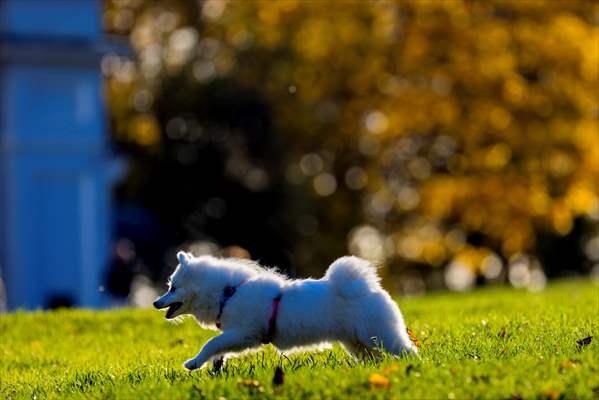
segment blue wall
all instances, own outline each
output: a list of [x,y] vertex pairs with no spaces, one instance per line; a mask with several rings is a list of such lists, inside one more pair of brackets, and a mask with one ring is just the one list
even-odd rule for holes
[[97,307],[104,303],[99,289],[102,284],[110,248],[111,188],[119,166],[109,158],[105,111],[101,92],[100,51],[101,33],[100,28],[101,8],[98,0],[0,0],[0,234],[0,269],[6,289],[9,309],[47,307],[51,301],[72,301],[74,305]]

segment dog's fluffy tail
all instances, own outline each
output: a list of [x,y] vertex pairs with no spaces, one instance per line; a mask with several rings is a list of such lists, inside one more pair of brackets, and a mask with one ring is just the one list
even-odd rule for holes
[[347,299],[353,299],[365,296],[380,288],[380,278],[378,277],[375,265],[368,261],[354,256],[346,256],[338,259],[329,266],[324,278],[330,281],[339,295]]

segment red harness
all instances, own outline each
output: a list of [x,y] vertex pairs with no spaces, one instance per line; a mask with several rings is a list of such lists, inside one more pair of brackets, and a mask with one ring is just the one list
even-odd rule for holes
[[276,325],[276,319],[278,314],[278,310],[282,294],[280,294],[274,298],[272,302],[271,316],[268,323],[268,329],[265,335],[261,338],[261,343],[266,344],[271,343],[275,333]]
[[[279,294],[272,300],[271,313],[266,332],[261,339],[261,343],[266,344],[271,343],[275,333],[276,327],[276,322],[279,306],[281,300],[282,294]],[[230,285],[226,285],[223,291],[223,295],[219,305],[219,312],[216,319],[216,327],[221,330],[221,317],[227,302],[235,293],[240,286],[247,282],[247,280],[243,280],[238,284],[234,286]]]
[[219,307],[219,312],[216,319],[216,326],[219,330],[221,327],[221,319],[224,308],[227,302],[235,293],[238,287],[244,284],[248,280],[242,280],[238,285],[232,286],[228,284],[225,287],[223,291],[223,295],[220,302]]

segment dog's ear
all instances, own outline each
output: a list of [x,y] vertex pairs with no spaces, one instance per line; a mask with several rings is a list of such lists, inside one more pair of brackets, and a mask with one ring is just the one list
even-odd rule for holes
[[188,265],[190,262],[193,256],[189,253],[183,252],[184,251],[179,251],[177,254],[177,258],[181,266],[182,265]]

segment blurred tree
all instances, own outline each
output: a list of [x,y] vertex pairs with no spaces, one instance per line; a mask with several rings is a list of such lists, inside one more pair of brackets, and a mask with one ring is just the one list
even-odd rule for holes
[[[522,254],[538,254],[548,248],[538,241],[540,237],[572,235],[575,219],[585,220],[576,240],[590,232],[598,235],[599,195],[599,7],[593,1],[495,1],[307,2],[290,0],[234,2],[211,0],[201,2],[114,0],[107,3],[104,22],[108,31],[128,35],[139,58],[127,61],[114,56],[104,59],[116,141],[138,156],[147,181],[141,183],[134,173],[127,185],[137,198],[158,175],[146,165],[153,165],[172,186],[154,185],[154,207],[178,225],[203,197],[178,189],[217,165],[222,172],[200,188],[206,195],[256,205],[227,184],[260,192],[267,187],[252,187],[247,180],[270,181],[272,221],[285,221],[270,237],[285,237],[304,273],[320,271],[348,246],[353,253],[379,261],[403,260],[402,265],[450,266],[448,274],[471,282],[479,272],[491,279],[501,273],[503,260],[519,261]],[[233,234],[236,242],[256,233],[251,210],[245,210],[226,225],[197,223],[198,230],[215,234],[221,241]],[[261,248],[260,255],[277,250],[275,241]],[[165,189],[172,197],[173,210],[163,202]],[[175,167],[163,161],[166,153]],[[181,164],[190,166],[181,176]]]

